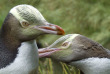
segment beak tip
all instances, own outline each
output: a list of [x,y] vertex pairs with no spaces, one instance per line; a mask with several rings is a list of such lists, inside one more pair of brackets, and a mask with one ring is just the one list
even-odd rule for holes
[[56,25],[57,31],[58,31],[57,34],[60,35],[64,35],[65,33],[65,31],[60,27]]
[[66,33],[63,31],[64,30],[60,31],[56,34],[60,35],[64,35]]

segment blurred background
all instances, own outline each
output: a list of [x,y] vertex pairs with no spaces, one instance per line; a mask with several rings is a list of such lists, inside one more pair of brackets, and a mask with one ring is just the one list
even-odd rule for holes
[[[55,24],[60,26],[65,30],[66,34],[77,33],[81,34],[88,37],[89,38],[100,43],[101,44],[105,47],[109,49],[110,49],[110,1],[108,0],[72,0],[0,0],[0,28],[2,24],[10,9],[15,6],[21,4],[27,4],[32,5],[38,9],[42,14],[48,22]],[[49,59],[40,59],[39,64],[39,74],[80,74],[79,70],[77,68],[73,67],[70,66],[63,63],[59,62]],[[50,35],[44,35],[39,37],[39,41],[37,41],[39,45],[39,49],[41,47],[45,47],[49,45],[54,42],[57,38],[61,37],[62,36]]]

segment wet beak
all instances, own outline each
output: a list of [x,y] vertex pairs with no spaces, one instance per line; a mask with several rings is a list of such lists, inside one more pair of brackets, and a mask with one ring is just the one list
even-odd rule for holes
[[64,30],[60,27],[56,25],[52,24],[47,24],[43,26],[38,26],[34,27],[37,28],[37,29],[42,31],[46,33],[52,34],[63,35],[65,34]]
[[53,53],[62,49],[54,48],[42,48],[38,50],[40,59],[42,57],[48,57]]

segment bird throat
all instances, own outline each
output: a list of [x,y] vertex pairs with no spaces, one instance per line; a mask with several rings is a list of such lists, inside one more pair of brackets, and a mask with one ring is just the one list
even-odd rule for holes
[[95,57],[94,58],[90,58],[78,61],[74,62],[71,62],[70,64],[77,67],[85,73],[83,74],[110,74],[110,59],[108,58],[100,58],[96,57],[98,58]]

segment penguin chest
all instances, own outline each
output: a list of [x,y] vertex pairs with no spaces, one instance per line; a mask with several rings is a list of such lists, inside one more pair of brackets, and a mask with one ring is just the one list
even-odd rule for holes
[[0,74],[37,74],[38,60],[38,55],[37,48],[38,50],[36,43],[36,41],[34,40],[32,41],[23,42],[19,48],[18,49],[18,53],[14,61],[5,67],[1,69],[0,70]]

